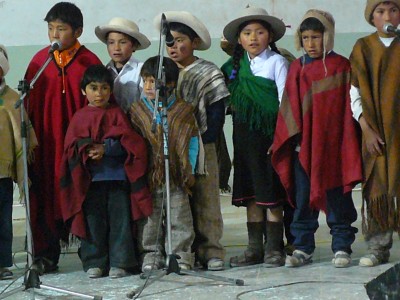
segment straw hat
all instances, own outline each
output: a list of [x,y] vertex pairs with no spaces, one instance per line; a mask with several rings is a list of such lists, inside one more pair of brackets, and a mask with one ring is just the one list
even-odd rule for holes
[[139,27],[134,22],[123,18],[117,17],[110,20],[108,24],[103,26],[97,26],[95,29],[95,34],[103,43],[107,43],[107,34],[110,32],[120,32],[132,37],[132,38],[136,39],[139,43],[137,50],[145,49],[150,46],[150,42],[146,36],[139,32]]
[[[367,22],[371,25],[375,27],[375,26],[372,22],[372,16],[373,12],[378,5],[383,2],[386,2],[382,0],[367,0],[365,11],[365,18]],[[390,0],[388,1],[393,2],[400,10],[400,0]]]
[[10,66],[9,67],[8,57],[6,49],[4,45],[0,44],[0,67],[3,71],[3,76],[4,76],[8,73]]
[[257,20],[261,20],[266,22],[270,24],[272,28],[272,34],[273,32],[272,41],[274,42],[282,38],[286,31],[286,27],[283,21],[273,16],[269,15],[265,9],[257,7],[247,7],[242,10],[237,18],[229,22],[224,28],[223,33],[226,39],[232,43],[237,43],[238,34],[238,30],[241,24],[247,21]]
[[[200,20],[190,13],[185,11],[168,11],[163,13],[164,14],[168,23],[176,22],[183,24],[191,28],[199,37],[201,41],[197,49],[195,50],[207,50],[211,45],[211,40],[209,32],[205,26]],[[161,27],[161,20],[162,12],[154,18],[153,22],[158,31]]]
[[[329,52],[329,51],[333,50],[334,44],[335,26],[335,22],[333,17],[330,13],[316,9],[311,9],[307,11],[302,19],[300,24],[308,18],[315,18],[319,20],[323,25],[325,30],[323,34],[323,43],[325,52]],[[301,50],[301,38],[300,25],[296,31],[295,40],[295,45],[297,50]]]

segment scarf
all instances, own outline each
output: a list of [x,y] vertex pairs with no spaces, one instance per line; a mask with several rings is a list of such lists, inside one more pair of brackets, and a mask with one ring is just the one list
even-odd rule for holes
[[[253,75],[250,68],[250,63],[246,52],[240,60],[240,68],[237,76],[228,86],[231,95],[229,101],[234,113],[235,119],[243,123],[248,123],[251,130],[261,130],[267,136],[272,138],[275,130],[277,114],[279,107],[278,93],[275,81],[258,76]],[[228,77],[231,73],[233,69],[233,60],[231,57],[222,67],[223,73]]]
[[78,40],[77,40],[75,44],[71,47],[69,49],[61,50],[63,51],[55,50],[53,53],[55,60],[57,64],[61,69],[62,73],[63,91],[61,92],[65,93],[65,71],[64,69],[70,62],[74,57],[77,52],[81,46],[81,45]]

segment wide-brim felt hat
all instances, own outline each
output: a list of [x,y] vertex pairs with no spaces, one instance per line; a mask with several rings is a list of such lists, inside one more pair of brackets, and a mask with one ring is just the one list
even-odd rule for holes
[[[175,22],[183,24],[191,28],[200,38],[200,42],[196,50],[206,50],[210,48],[211,44],[211,38],[208,30],[204,24],[196,17],[190,13],[185,11],[168,11],[163,13],[166,17],[166,21],[169,23]],[[162,13],[158,14],[153,21],[154,25],[158,31],[161,29],[161,21]]]
[[151,44],[148,38],[144,34],[140,33],[139,28],[135,22],[129,20],[124,18],[117,17],[110,20],[108,24],[101,26],[97,26],[95,29],[95,34],[103,43],[107,43],[107,34],[110,32],[120,32],[125,34],[137,40],[139,44],[136,50],[147,49]]
[[229,22],[223,29],[223,34],[228,41],[232,43],[237,43],[238,35],[238,31],[241,24],[248,21],[252,21],[261,20],[266,22],[270,24],[272,29],[272,42],[275,42],[282,38],[286,31],[286,27],[283,21],[276,17],[269,15],[265,9],[257,7],[247,7],[240,12],[238,17]]
[[[366,21],[371,25],[375,27],[375,26],[372,21],[372,16],[373,12],[378,5],[383,2],[386,2],[383,0],[367,0],[367,1],[364,14],[365,16]],[[393,2],[400,10],[400,0],[389,0],[389,2]]]

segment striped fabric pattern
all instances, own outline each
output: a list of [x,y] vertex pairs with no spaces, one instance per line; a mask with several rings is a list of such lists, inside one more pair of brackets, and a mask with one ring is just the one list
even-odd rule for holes
[[195,107],[195,114],[201,134],[203,134],[207,129],[207,122],[206,107],[211,104],[229,96],[229,92],[225,84],[225,80],[223,75],[219,68],[213,63],[200,58],[198,58],[195,62],[181,70],[180,73],[177,88],[177,97],[183,99]]

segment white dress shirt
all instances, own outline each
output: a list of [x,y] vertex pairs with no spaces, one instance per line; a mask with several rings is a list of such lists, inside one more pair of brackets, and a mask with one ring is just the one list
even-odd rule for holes
[[254,76],[258,76],[269,79],[275,81],[278,91],[278,95],[280,103],[281,101],[287,76],[289,63],[284,57],[271,50],[268,48],[252,59],[248,56],[250,63],[250,68]]
[[128,62],[124,65],[122,69],[119,73],[115,67],[113,61],[111,61],[107,64],[107,68],[112,71],[111,72],[114,79],[114,84],[113,93],[118,104],[125,112],[129,111],[131,103],[139,99],[143,88],[143,83],[140,74],[141,69],[143,65],[143,62],[140,62],[132,56],[131,57]]

